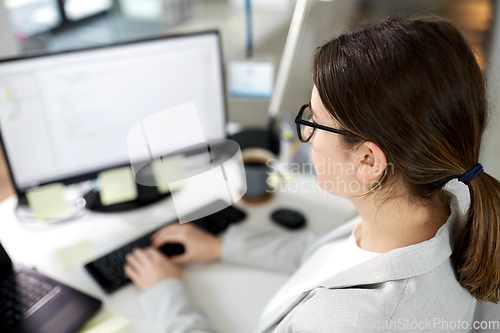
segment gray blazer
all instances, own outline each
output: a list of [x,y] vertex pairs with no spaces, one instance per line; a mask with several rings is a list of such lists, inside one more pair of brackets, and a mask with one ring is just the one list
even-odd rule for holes
[[[296,332],[430,332],[468,332],[474,312],[476,302],[469,292],[460,286],[455,277],[450,260],[452,238],[456,227],[463,217],[456,197],[449,192],[451,216],[432,239],[413,245],[393,250],[332,276],[295,298],[290,299],[261,320],[255,332],[291,333]],[[287,233],[277,235],[250,230],[242,226],[232,226],[225,235],[222,256],[224,262],[290,272],[294,272],[317,248],[328,242],[348,237],[359,220],[359,216],[323,236],[311,232]],[[169,279],[159,283],[141,295],[141,305],[153,332],[215,332],[209,322],[195,307],[190,300],[181,281],[176,279]]]

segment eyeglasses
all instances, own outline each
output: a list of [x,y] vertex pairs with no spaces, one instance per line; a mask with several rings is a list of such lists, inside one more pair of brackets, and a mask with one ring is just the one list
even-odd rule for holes
[[321,125],[314,122],[313,118],[313,114],[309,104],[304,104],[300,109],[295,119],[299,140],[304,143],[309,141],[313,135],[316,129],[319,129],[330,132],[343,135],[349,135],[348,132]]

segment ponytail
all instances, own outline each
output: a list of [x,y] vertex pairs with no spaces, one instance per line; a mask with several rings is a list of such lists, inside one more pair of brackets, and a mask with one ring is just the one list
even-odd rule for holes
[[408,192],[410,200],[425,203],[436,197],[447,182],[458,177],[469,186],[471,202],[465,221],[457,230],[451,258],[458,282],[478,300],[499,303],[500,297],[500,182],[482,171],[479,167],[468,168],[478,162],[482,139],[489,117],[484,76],[466,39],[452,23],[437,17],[393,17],[380,23],[338,36],[318,48],[313,59],[312,77],[323,105],[346,132],[354,134],[340,138],[345,146],[351,150],[364,141],[373,141],[385,152],[392,167],[391,173],[386,173],[376,188],[388,188],[397,182]]
[[470,205],[464,222],[457,234],[452,255],[452,260],[458,282],[476,298],[481,301],[488,301],[496,303],[500,302],[500,181],[483,172],[470,182],[469,186],[470,196]]

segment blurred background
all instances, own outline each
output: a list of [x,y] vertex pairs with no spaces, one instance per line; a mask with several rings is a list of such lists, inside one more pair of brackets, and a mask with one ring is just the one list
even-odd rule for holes
[[[234,59],[244,58],[246,41],[245,8],[243,0],[0,0],[0,58],[18,57],[90,47],[173,34],[214,29],[221,30],[223,51],[226,63]],[[395,12],[412,13],[433,13],[452,20],[462,31],[470,42],[479,62],[488,79],[493,113],[492,130],[488,133],[483,155],[486,172],[500,176],[500,147],[498,133],[494,128],[500,129],[496,121],[496,98],[500,89],[496,72],[500,58],[495,21],[497,9],[495,0],[345,0],[324,1],[314,0],[302,30],[281,109],[295,116],[298,108],[309,100],[312,84],[310,76],[311,55],[316,47],[353,25],[367,19],[382,19]],[[295,4],[294,0],[252,0],[254,54],[273,60],[276,70],[279,65],[289,28]],[[230,122],[240,124],[243,128],[264,127],[270,99],[249,99],[228,97],[228,114]],[[14,193],[7,169],[3,152],[0,152],[0,201]]]

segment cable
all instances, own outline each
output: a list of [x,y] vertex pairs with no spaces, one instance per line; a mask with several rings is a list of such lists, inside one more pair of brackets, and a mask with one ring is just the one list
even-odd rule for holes
[[246,0],[246,7],[245,5],[246,13],[246,23],[247,37],[247,41],[246,52],[247,58],[251,58],[252,57],[253,49],[253,41],[252,28],[253,30],[252,23],[252,22],[251,0]]
[[[74,221],[90,214],[90,211],[86,209],[87,202],[83,195],[87,190],[83,189],[84,186],[80,186],[79,192],[76,198],[68,202],[69,208],[67,214],[51,219],[39,220],[31,210],[28,205],[21,204],[19,199],[13,213],[19,221],[24,223],[28,223],[39,226],[42,225],[51,225],[73,221]],[[91,186],[91,191],[93,192],[97,189],[98,183],[94,181]]]
[[69,210],[69,213],[57,218],[40,220],[32,213],[28,206],[21,206],[18,201],[15,210],[14,208],[14,213],[18,221],[25,223],[30,223],[38,225],[49,225],[56,224],[73,221],[78,219],[89,214],[89,211],[84,208],[74,207]]

